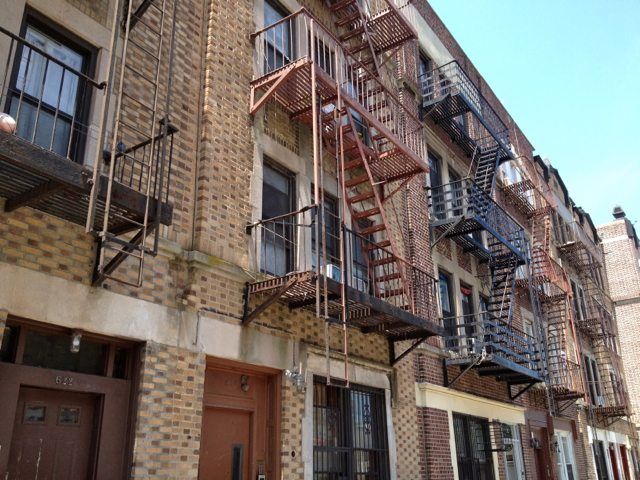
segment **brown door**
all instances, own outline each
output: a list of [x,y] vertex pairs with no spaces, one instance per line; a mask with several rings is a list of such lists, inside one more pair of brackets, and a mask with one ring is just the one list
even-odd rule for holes
[[618,468],[617,455],[616,456],[615,448],[613,444],[609,444],[609,455],[610,457],[613,474],[614,480],[620,480],[620,477]]
[[204,403],[199,466],[199,480],[255,480],[261,474],[267,480],[274,480],[279,477],[278,451],[277,446],[279,442],[279,389],[278,376],[268,371],[257,370],[248,366],[229,362],[210,361],[205,376]]
[[537,444],[535,451],[535,457],[537,476],[539,480],[553,480],[554,474],[550,456],[550,449],[547,432],[547,428],[532,428],[532,432]]
[[251,425],[251,413],[244,411],[234,411],[229,409],[205,408],[203,423],[203,430],[210,433],[203,438],[200,454],[200,480],[250,480],[250,467],[251,447],[250,443]]
[[91,477],[93,462],[95,419],[98,395],[27,387],[21,387],[13,430],[8,471],[8,479],[38,479],[42,480],[69,479],[86,479]]
[[631,480],[632,478],[630,473],[629,462],[626,446],[620,444],[621,461],[626,480]]

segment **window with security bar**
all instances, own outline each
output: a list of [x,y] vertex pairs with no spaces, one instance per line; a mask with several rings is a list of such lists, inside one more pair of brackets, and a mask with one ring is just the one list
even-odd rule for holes
[[25,40],[17,48],[11,82],[7,90],[4,108],[17,122],[16,135],[47,150],[76,161],[81,161],[86,133],[86,123],[90,94],[90,86],[85,75],[90,70],[92,58],[91,52],[70,39],[47,20],[41,20],[27,14],[22,34]]
[[388,480],[390,477],[384,390],[351,384],[350,388],[334,385],[327,385],[325,379],[316,378],[314,382],[314,409],[313,413],[314,425],[314,480]]
[[494,480],[493,456],[492,451],[489,424],[487,419],[461,414],[453,413],[453,420],[454,432],[455,438],[458,473],[459,480]]

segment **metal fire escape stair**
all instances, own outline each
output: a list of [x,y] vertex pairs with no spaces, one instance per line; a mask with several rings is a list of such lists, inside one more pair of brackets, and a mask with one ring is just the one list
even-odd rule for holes
[[486,193],[491,195],[494,189],[496,172],[501,159],[502,149],[496,143],[495,145],[487,148],[479,148],[476,154],[478,158],[472,162],[476,164],[475,170],[473,173],[474,182]]
[[[109,149],[105,154],[104,162],[108,169],[107,193],[103,208],[104,221],[101,230],[94,231],[98,242],[97,260],[92,283],[99,284],[107,279],[138,287],[142,284],[145,256],[156,255],[160,230],[160,220],[159,211],[165,191],[164,178],[169,166],[164,163],[169,154],[168,142],[175,130],[169,123],[168,115],[170,92],[170,80],[165,86],[160,79],[164,68],[165,28],[169,0],[126,0],[123,11],[121,49],[119,54],[113,49],[112,69],[119,74],[115,95],[115,120],[110,132]],[[117,183],[124,184],[143,194],[145,198],[144,214],[139,218],[134,219],[123,216],[114,205],[113,186]],[[95,201],[98,186],[94,183],[87,223],[88,229],[92,225],[98,206]],[[127,260],[134,273],[123,269],[119,274],[115,274],[116,269]],[[122,221],[117,231],[109,227],[110,218],[117,218]],[[171,75],[171,61],[174,38],[172,34],[169,49],[169,79]],[[159,113],[159,103],[165,101],[164,116]],[[152,211],[153,200],[157,200],[158,212]],[[102,162],[96,161],[95,171],[100,172]],[[148,236],[153,235],[153,242],[148,244]],[[172,10],[175,20],[175,6]]]

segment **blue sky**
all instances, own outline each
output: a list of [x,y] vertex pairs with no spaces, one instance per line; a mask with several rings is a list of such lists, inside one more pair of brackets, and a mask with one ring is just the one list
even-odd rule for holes
[[428,0],[498,96],[542,157],[548,157],[561,174],[575,202],[589,212],[596,224],[610,221],[613,206],[620,203],[631,221],[640,220],[640,0]]

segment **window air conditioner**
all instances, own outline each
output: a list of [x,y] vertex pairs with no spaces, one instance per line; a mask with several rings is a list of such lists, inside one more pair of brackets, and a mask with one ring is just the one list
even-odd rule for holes
[[329,278],[337,282],[341,282],[341,277],[342,277],[340,268],[337,265],[333,264],[327,264],[325,267],[325,275]]

